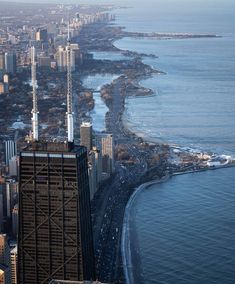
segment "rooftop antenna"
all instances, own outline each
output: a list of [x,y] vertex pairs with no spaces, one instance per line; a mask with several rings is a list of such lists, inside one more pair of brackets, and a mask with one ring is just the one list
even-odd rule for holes
[[34,141],[38,141],[38,111],[37,98],[36,87],[37,83],[36,76],[36,69],[35,52],[35,48],[33,45],[31,48],[31,73],[32,79],[33,97],[33,108],[31,114],[32,112],[32,129],[33,139]]
[[70,38],[70,34],[69,19],[68,22],[68,30],[67,49],[67,114],[67,126],[68,138],[68,142],[73,142],[74,140],[74,124],[72,100],[72,81],[71,62],[71,55]]

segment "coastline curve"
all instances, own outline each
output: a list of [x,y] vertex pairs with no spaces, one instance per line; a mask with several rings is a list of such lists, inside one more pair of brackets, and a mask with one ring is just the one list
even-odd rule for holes
[[133,268],[132,259],[131,245],[130,238],[130,234],[131,230],[130,225],[130,214],[132,206],[136,199],[138,195],[141,191],[154,184],[156,184],[164,182],[168,180],[171,176],[167,175],[168,176],[165,176],[160,179],[156,179],[145,183],[140,185],[133,193],[130,198],[127,204],[125,209],[123,223],[121,241],[121,250],[123,266],[124,275],[126,283],[127,284],[132,284],[136,283],[135,281]]

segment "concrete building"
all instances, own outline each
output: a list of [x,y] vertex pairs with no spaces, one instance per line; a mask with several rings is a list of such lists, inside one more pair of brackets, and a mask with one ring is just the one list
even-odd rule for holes
[[9,52],[5,53],[5,71],[8,73],[15,74],[16,72],[16,54],[14,53]]
[[87,149],[88,154],[89,152],[92,148],[92,124],[88,122],[85,122],[81,124],[80,129],[80,145],[85,146]]
[[114,145],[113,138],[112,134],[98,134],[96,138],[96,144],[99,149],[101,149],[102,159],[102,175],[106,177],[111,175],[114,171]]
[[95,273],[93,243],[90,208],[90,199],[87,160],[87,152],[84,146],[76,146],[72,143],[53,143],[39,141],[29,144],[28,148],[20,153],[20,179],[19,204],[18,264],[18,284],[48,284],[52,278],[61,279],[70,279],[74,281],[95,279]]

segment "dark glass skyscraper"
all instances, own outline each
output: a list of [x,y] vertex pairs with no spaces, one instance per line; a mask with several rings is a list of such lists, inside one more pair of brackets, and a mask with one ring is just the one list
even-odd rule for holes
[[20,178],[19,201],[19,223],[18,246],[19,250],[18,259],[18,284],[39,284],[48,283],[53,279],[58,279],[74,281],[79,280],[95,280],[95,271],[91,220],[90,209],[89,188],[87,164],[87,153],[85,147],[79,146],[74,146],[73,143],[54,143],[34,142],[20,153]]

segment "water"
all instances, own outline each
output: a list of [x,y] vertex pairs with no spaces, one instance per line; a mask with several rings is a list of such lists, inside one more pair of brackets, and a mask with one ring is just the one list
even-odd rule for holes
[[[139,40],[126,38],[116,42],[116,46],[123,49],[130,49],[139,52],[153,53],[160,57],[157,59],[145,59],[144,62],[152,66],[156,69],[161,70],[167,73],[166,75],[158,75],[141,82],[141,84],[154,90],[156,95],[148,98],[140,99],[139,98],[127,100],[127,110],[125,114],[126,119],[130,128],[136,132],[146,133],[146,139],[166,141],[183,146],[188,145],[206,150],[211,150],[217,152],[235,153],[235,114],[234,110],[235,104],[235,37],[230,37],[207,39],[165,40],[158,41],[148,40]],[[147,109],[143,117],[141,109]]]
[[91,52],[93,55],[94,59],[99,60],[109,60],[111,59],[117,61],[124,60],[128,60],[129,57],[122,54],[123,53],[117,52],[110,52],[104,51],[101,51],[97,52]]
[[[116,10],[118,25],[126,26],[127,31],[172,32],[197,33],[202,34],[211,33],[224,36],[219,38],[176,40],[154,40],[125,38],[114,44],[120,48],[158,55],[159,59],[145,58],[144,62],[159,70],[165,71],[167,75],[158,75],[141,82],[141,84],[155,91],[155,96],[142,98],[131,98],[127,100],[125,118],[129,127],[147,139],[164,141],[174,144],[235,156],[235,30],[235,1],[194,1],[175,1],[171,0],[165,1],[161,0],[155,1],[132,2],[133,9]],[[234,185],[235,181],[234,168],[226,169],[174,177],[165,183],[154,185],[138,193],[130,209],[130,236],[131,250],[134,256],[133,271],[137,283],[194,283],[234,283],[235,275],[235,194]]]
[[83,86],[87,88],[92,89],[94,90],[93,95],[93,97],[95,101],[95,105],[94,109],[90,112],[90,115],[92,119],[93,129],[100,132],[104,130],[105,130],[105,115],[108,110],[107,106],[105,104],[100,95],[100,90],[103,85],[108,84],[109,84],[118,77],[118,75],[108,74],[97,74],[95,75],[87,76],[82,79]]
[[141,266],[141,270],[135,270],[135,277],[139,280],[135,283],[161,283],[174,284],[178,283],[182,284],[197,283],[213,283],[234,284],[235,272],[234,266],[235,260],[235,219],[234,208],[235,192],[234,187],[231,187],[231,176],[235,176],[235,168],[233,168],[216,171],[212,171],[204,173],[199,173],[174,177],[165,183],[154,185],[140,192],[132,205],[131,212],[132,219],[131,228],[132,239],[131,246],[132,251],[138,249]]

